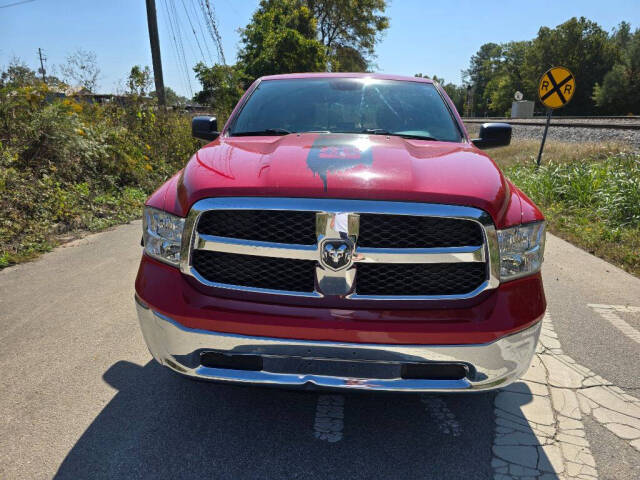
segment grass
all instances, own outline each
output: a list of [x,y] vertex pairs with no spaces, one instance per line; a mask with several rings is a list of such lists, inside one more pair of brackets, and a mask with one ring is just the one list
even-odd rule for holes
[[543,210],[551,232],[635,275],[640,277],[640,154],[627,145],[616,143],[572,143],[550,142],[546,145],[541,168],[536,170],[535,163],[540,142],[529,140],[516,140],[508,147],[492,150],[490,154],[502,168],[505,174]]
[[12,244],[2,242],[0,252],[0,269],[15,264],[31,260],[63,243],[80,237],[86,233],[100,231],[113,226],[123,224],[141,217],[142,206],[149,193],[139,188],[128,187],[123,189],[97,195],[92,198],[81,198],[64,206],[66,217],[75,216],[74,222],[60,222],[52,224],[48,215],[40,215],[19,221],[14,221],[12,225],[19,225],[20,230],[19,241]]
[[[627,144],[616,142],[569,142],[547,141],[543,152],[542,165],[550,164],[581,163],[585,161],[599,161],[620,153],[630,153],[633,149]],[[509,146],[489,150],[489,154],[503,169],[515,165],[531,165],[535,164],[540,146],[540,140],[514,140]]]

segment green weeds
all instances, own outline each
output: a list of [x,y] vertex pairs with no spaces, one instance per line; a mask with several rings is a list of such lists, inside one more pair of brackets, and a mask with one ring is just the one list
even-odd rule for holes
[[640,154],[620,153],[611,155],[603,159],[594,158],[576,159],[563,163],[554,163],[553,157],[537,171],[533,164],[512,164],[504,169],[506,175],[542,208],[552,231],[593,253],[614,263],[634,274],[640,275]]
[[95,231],[140,217],[143,203],[148,194],[183,166],[200,144],[191,137],[189,117],[178,113],[158,114],[152,105],[133,100],[129,105],[93,105],[68,99],[52,99],[45,87],[4,87],[0,92],[0,268],[31,258],[49,250],[65,238],[70,238],[82,231]]

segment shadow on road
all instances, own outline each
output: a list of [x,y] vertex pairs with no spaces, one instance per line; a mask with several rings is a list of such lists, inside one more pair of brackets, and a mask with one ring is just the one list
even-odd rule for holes
[[104,380],[119,391],[91,424],[61,464],[55,478],[231,478],[456,478],[473,479],[492,478],[491,453],[494,431],[493,394],[437,396],[344,394],[344,435],[341,441],[330,443],[314,437],[314,424],[319,393],[233,386],[191,381],[180,377],[151,361],[143,367],[120,360],[103,375]]

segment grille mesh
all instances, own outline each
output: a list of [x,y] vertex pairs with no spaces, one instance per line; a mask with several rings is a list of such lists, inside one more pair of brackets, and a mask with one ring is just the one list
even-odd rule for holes
[[315,284],[315,261],[299,260],[232,254],[202,250],[194,250],[192,259],[194,267],[207,281],[241,286],[302,292],[313,292]]
[[315,212],[252,210],[211,210],[203,213],[198,223],[198,232],[203,234],[241,239],[283,243],[311,245],[316,244],[315,223]]
[[483,244],[483,238],[482,227],[476,222],[451,218],[444,218],[380,214],[360,214],[360,234],[358,238],[358,245],[363,247],[382,248],[424,248],[441,247],[478,246]]
[[472,263],[442,264],[375,264],[363,263],[358,266],[357,281],[356,289],[358,294],[365,295],[459,295],[471,292],[485,281],[486,276],[485,263]]
[[[356,292],[361,295],[398,295],[415,296],[468,294],[480,286],[487,278],[487,264],[479,262],[445,264],[391,264],[359,263],[356,267]],[[464,219],[402,215],[361,213],[358,246],[373,248],[423,248],[479,246],[484,244],[483,228],[478,223]],[[192,253],[192,266],[207,281],[238,286],[307,293],[314,292],[316,261],[233,254],[195,249]],[[316,214],[312,211],[248,210],[213,210],[202,213],[196,229],[202,234],[240,239],[295,244],[315,245],[317,240],[315,230]]]

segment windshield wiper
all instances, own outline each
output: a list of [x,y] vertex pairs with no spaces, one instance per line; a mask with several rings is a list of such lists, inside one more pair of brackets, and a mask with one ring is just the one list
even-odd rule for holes
[[262,130],[254,131],[235,132],[231,133],[231,136],[264,136],[283,135],[287,135],[296,132],[291,132],[285,129],[279,128],[270,128]]
[[360,133],[365,133],[375,135],[382,135],[397,136],[402,138],[411,139],[418,139],[423,140],[438,141],[438,139],[433,137],[420,135],[410,134],[406,134],[399,132],[398,133],[389,131],[384,129],[365,129]]

